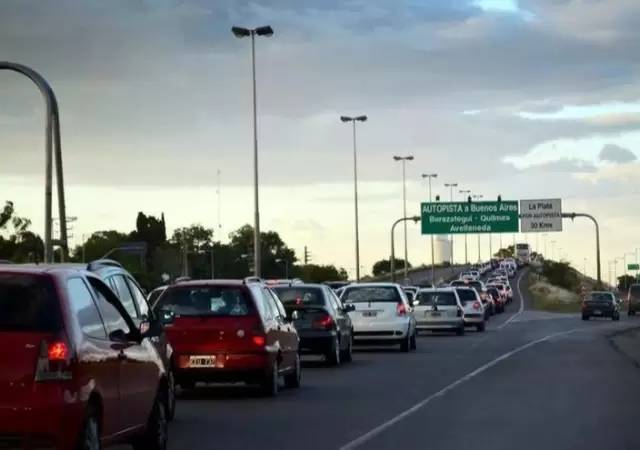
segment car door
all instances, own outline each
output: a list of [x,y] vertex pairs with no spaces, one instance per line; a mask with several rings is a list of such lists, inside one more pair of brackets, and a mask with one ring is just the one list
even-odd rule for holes
[[337,321],[338,325],[338,329],[340,334],[340,342],[346,347],[348,340],[351,339],[351,320],[344,307],[341,302],[331,289],[326,289],[326,295],[328,300],[333,307]]
[[277,324],[273,310],[273,308],[267,300],[264,290],[257,284],[253,284],[248,288],[250,289],[258,310],[262,319],[265,332],[266,344],[267,348],[277,348],[282,352],[280,331]]
[[283,369],[288,370],[294,367],[295,361],[295,352],[297,352],[297,333],[291,321],[286,320],[286,311],[277,296],[272,290],[265,287],[262,290],[267,303],[272,310],[275,322],[275,328],[282,351],[282,355]]
[[135,330],[135,324],[115,295],[102,281],[96,278],[88,278],[96,295],[98,307],[104,322],[112,348],[116,351],[121,362],[119,375],[120,397],[120,415],[122,422],[123,430],[144,426],[148,419],[157,391],[160,377],[158,366],[155,360],[157,353],[147,338],[138,343],[132,338],[138,334]]

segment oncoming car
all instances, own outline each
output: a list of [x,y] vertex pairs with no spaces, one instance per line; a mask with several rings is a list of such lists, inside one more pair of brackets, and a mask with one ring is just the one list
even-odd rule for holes
[[429,331],[447,330],[456,332],[457,335],[463,335],[465,330],[465,325],[463,315],[463,308],[455,288],[441,288],[437,289],[421,289],[417,294],[413,303],[417,326],[418,331]]
[[343,288],[340,299],[345,305],[354,305],[354,310],[349,313],[353,326],[354,344],[400,345],[401,351],[406,352],[417,349],[416,322],[405,293],[399,285],[392,283],[362,283],[347,286]]

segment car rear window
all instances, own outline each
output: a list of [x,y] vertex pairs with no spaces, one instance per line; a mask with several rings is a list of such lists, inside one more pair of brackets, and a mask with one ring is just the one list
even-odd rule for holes
[[164,291],[166,289],[155,289],[157,290],[153,290],[149,295],[148,302],[152,305],[159,297]]
[[498,290],[495,288],[489,288],[487,291],[489,295],[493,296],[494,297],[498,297],[500,295]]
[[476,292],[470,289],[457,289],[458,296],[461,302],[470,301],[476,301],[477,299]]
[[254,306],[246,290],[236,286],[183,286],[177,285],[169,288],[160,296],[154,310],[163,309],[173,311],[176,316],[246,316],[252,314],[254,310]]
[[391,302],[400,303],[402,299],[397,289],[394,287],[375,286],[375,287],[362,286],[346,287],[341,298],[345,303],[382,303]]
[[300,305],[321,306],[325,306],[325,300],[322,289],[315,287],[301,287],[279,286],[271,286],[272,290],[276,292],[284,306]]
[[636,297],[640,297],[640,285],[636,284],[635,284],[630,287],[629,292],[632,296]]
[[52,277],[32,274],[16,274],[0,273],[0,332],[6,331],[29,332],[52,332],[59,331],[62,327],[62,320]]
[[585,301],[586,303],[593,302],[612,302],[614,301],[614,297],[609,293],[593,292],[592,293],[588,293],[586,298]]
[[419,292],[417,299],[420,305],[431,305],[452,306],[456,306],[457,302],[455,294],[452,292]]

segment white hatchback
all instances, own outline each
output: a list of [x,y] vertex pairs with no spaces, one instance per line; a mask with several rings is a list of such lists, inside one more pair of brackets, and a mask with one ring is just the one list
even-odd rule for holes
[[463,335],[465,331],[465,324],[463,314],[463,308],[455,288],[446,287],[448,288],[440,288],[420,289],[413,303],[418,331],[425,331],[429,330],[433,331],[444,330],[454,331],[458,335]]
[[388,345],[399,344],[401,351],[406,352],[417,349],[416,324],[413,309],[409,304],[406,294],[400,285],[393,283],[358,283],[344,287],[341,293],[340,298],[343,303],[353,305],[356,309],[348,313],[352,321],[354,344],[367,345],[367,344]]

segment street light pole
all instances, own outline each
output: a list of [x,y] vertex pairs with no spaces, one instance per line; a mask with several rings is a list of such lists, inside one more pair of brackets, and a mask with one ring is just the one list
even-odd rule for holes
[[[450,236],[450,240],[449,244],[450,248],[450,263],[453,271],[454,261],[454,245],[453,247],[454,240],[454,236],[452,233]],[[453,202],[453,188],[458,187],[458,183],[445,183],[445,187],[449,187],[450,191],[450,201]]]
[[[481,260],[481,234],[478,234],[478,261],[480,264]],[[481,200],[483,197],[483,195],[481,194],[475,194],[471,197],[475,200]]]
[[253,126],[253,161],[254,195],[254,274],[257,278],[261,276],[261,244],[259,194],[259,168],[258,145],[257,106],[256,60],[255,53],[255,36],[270,37],[275,33],[271,26],[267,25],[252,29],[234,26],[231,30],[234,36],[238,38],[251,37],[252,79]]
[[341,116],[340,119],[343,123],[352,123],[353,149],[353,164],[354,186],[354,200],[355,232],[355,244],[356,282],[360,282],[360,253],[359,230],[358,192],[357,154],[356,122],[364,122],[368,120],[366,115],[352,117],[346,116]]
[[[408,217],[404,217],[399,219],[394,222],[391,228],[391,248],[390,263],[391,281],[395,282],[396,278],[395,261],[395,228],[400,222],[404,222],[405,224],[409,221],[414,221],[414,223],[418,223],[420,220],[420,216],[416,216]],[[405,272],[405,278],[408,276]]]
[[[403,217],[407,217],[407,209],[406,186],[406,162],[414,160],[414,156],[411,155],[407,156],[393,156],[394,161],[400,161],[402,166],[403,200]],[[408,276],[408,240],[407,221],[404,221],[403,228],[404,226],[404,258],[405,262],[404,267],[404,277],[407,278]]]
[[[435,254],[434,241],[433,234],[430,235],[431,253],[431,279],[433,284],[435,284],[435,267],[434,269],[435,261]],[[429,202],[432,203],[432,179],[437,178],[438,174],[436,173],[431,173],[427,174],[422,174],[422,179],[428,179]]]
[[[465,248],[465,265],[469,265],[468,252],[468,234],[466,233],[464,234]],[[463,195],[463,200],[467,198],[471,193],[471,190],[460,190],[459,193]]]

